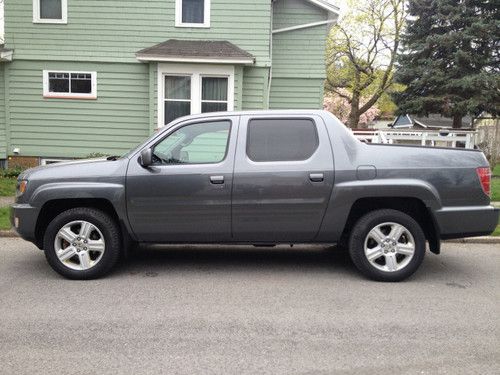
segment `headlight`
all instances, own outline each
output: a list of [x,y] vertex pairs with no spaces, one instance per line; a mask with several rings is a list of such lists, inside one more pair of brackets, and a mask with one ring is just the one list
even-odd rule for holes
[[28,182],[27,180],[22,180],[18,182],[17,187],[17,196],[21,196],[26,191]]

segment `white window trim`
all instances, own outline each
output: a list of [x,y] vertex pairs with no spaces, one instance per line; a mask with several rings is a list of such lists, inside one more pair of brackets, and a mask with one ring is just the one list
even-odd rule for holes
[[67,4],[67,0],[61,0],[62,14],[62,18],[60,19],[44,19],[40,18],[40,0],[33,0],[33,23],[57,24],[67,24],[68,12]]
[[175,7],[175,27],[180,27],[203,28],[210,28],[211,10],[211,0],[204,0],[204,23],[182,23],[182,0],[176,0]]
[[158,63],[157,83],[158,91],[158,117],[157,115],[158,128],[165,127],[164,120],[165,76],[191,76],[191,114],[200,114],[202,101],[202,86],[201,81],[202,77],[220,77],[228,78],[228,92],[227,111],[234,111],[234,66],[220,65],[179,64],[168,64]]
[[[72,71],[50,70],[43,70],[43,98],[62,99],[85,99],[92,100],[97,99],[97,72],[79,71]],[[78,93],[55,93],[49,91],[49,73],[55,73],[82,74],[91,74],[91,86],[92,90],[90,94]]]
[[40,161],[40,165],[44,166],[47,165],[62,162],[66,162],[71,160],[69,159],[62,159],[46,158],[42,158]]

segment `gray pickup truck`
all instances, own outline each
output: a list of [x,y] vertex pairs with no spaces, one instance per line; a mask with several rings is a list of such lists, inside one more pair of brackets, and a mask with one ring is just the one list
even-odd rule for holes
[[490,168],[482,152],[470,150],[367,144],[358,141],[338,119],[324,111],[265,111],[258,112],[216,113],[192,116],[178,119],[126,155],[99,160],[74,161],[28,170],[19,176],[16,201],[11,210],[11,222],[21,236],[44,250],[48,262],[55,271],[70,279],[90,279],[105,275],[130,248],[138,243],[243,244],[261,246],[302,243],[335,243],[348,251],[356,267],[368,278],[384,281],[400,281],[412,275],[421,264],[428,244],[431,252],[439,254],[441,239],[491,234],[498,222],[499,210],[491,207],[489,194]]

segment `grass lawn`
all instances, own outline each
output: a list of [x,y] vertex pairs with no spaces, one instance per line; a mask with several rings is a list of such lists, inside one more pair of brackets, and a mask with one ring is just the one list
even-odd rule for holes
[[495,167],[492,171],[492,175],[498,177],[500,177],[500,163],[495,166]]
[[500,201],[500,177],[493,177],[491,180],[491,200],[494,201]]
[[11,228],[9,217],[9,207],[3,207],[1,208],[0,209],[0,230],[7,230]]
[[16,180],[17,179],[13,178],[0,177],[0,196],[13,196],[15,195],[16,185]]

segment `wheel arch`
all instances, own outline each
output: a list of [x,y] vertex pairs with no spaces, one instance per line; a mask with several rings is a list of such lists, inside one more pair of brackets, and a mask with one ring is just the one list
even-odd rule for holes
[[80,207],[93,208],[104,212],[114,219],[119,226],[121,239],[123,244],[127,244],[132,240],[125,225],[121,219],[114,205],[108,199],[102,198],[65,198],[50,200],[44,203],[41,208],[37,220],[35,228],[35,243],[41,250],[43,247],[43,238],[48,225],[58,215],[67,210]]
[[364,197],[355,201],[351,207],[341,237],[340,243],[346,243],[352,228],[359,219],[366,214],[375,210],[382,209],[393,209],[407,214],[417,221],[423,230],[431,252],[438,254],[440,253],[439,228],[430,208],[426,206],[424,202],[418,198],[412,197]]

